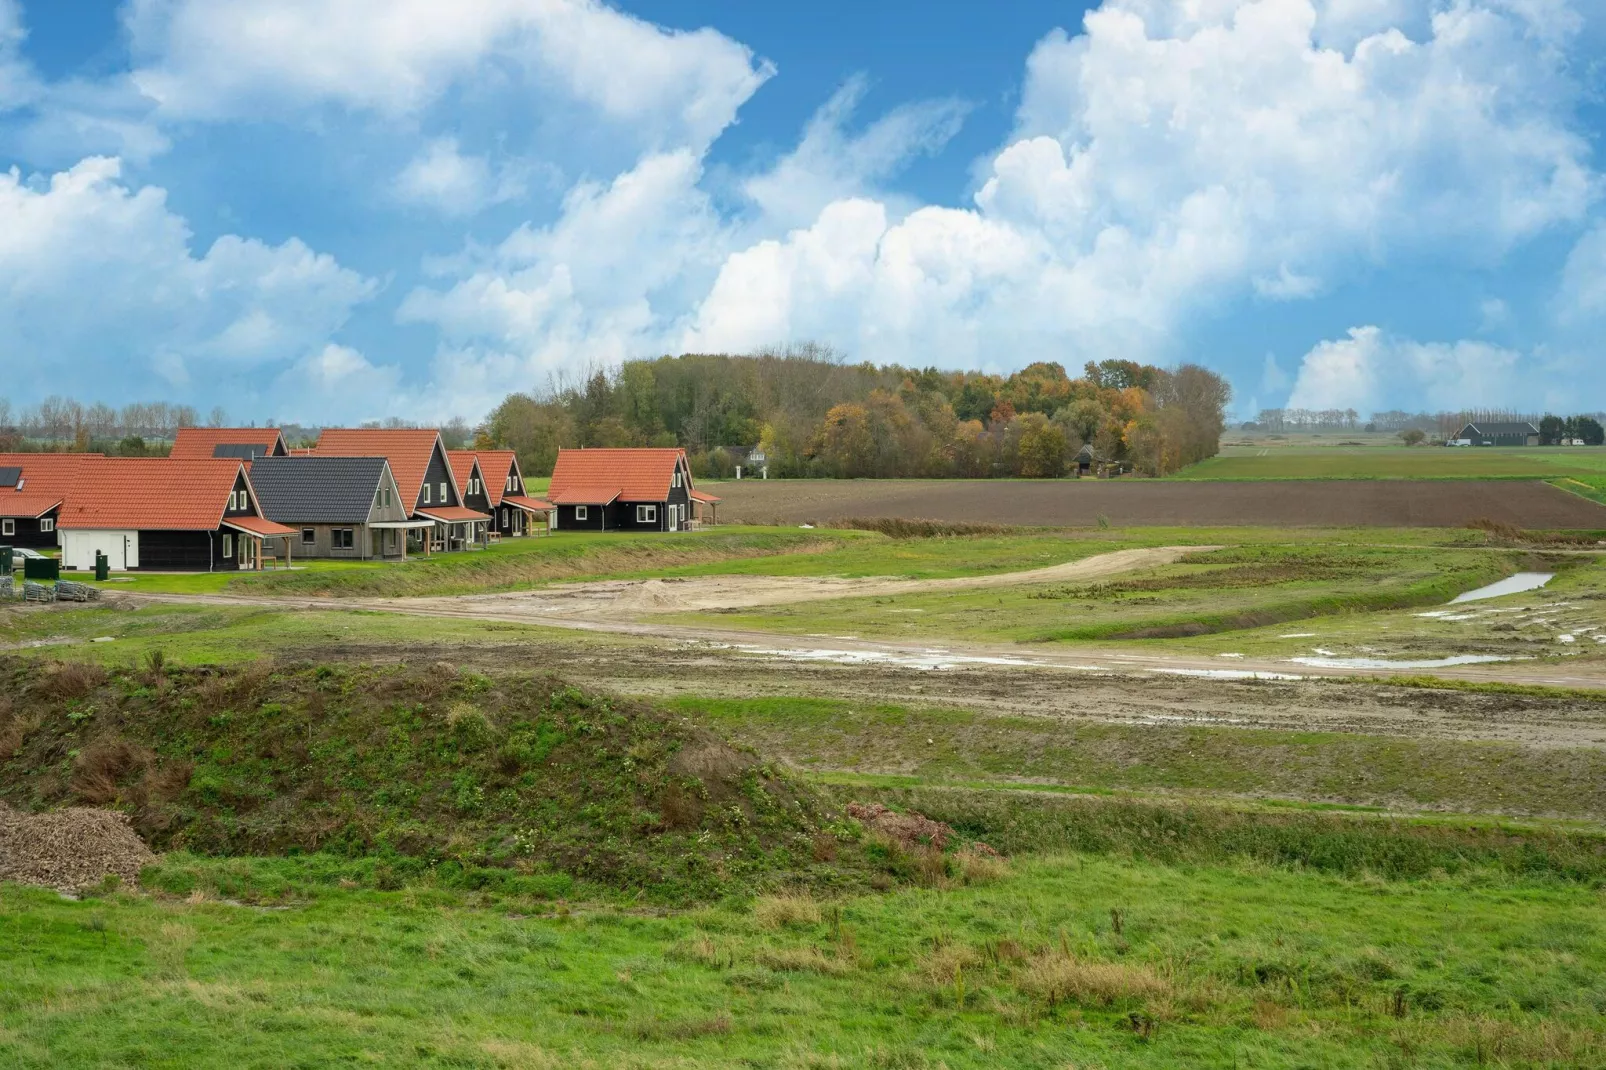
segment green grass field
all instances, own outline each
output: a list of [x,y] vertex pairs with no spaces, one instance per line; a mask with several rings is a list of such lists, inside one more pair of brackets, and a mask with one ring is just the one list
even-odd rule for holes
[[[511,624],[362,612],[155,604],[133,609],[96,605],[0,610],[0,643],[24,652],[0,706],[1,772],[19,805],[72,798],[88,756],[127,753],[195,766],[187,793],[153,800],[132,766],[106,798],[181,847],[145,873],[143,893],[107,886],[73,902],[47,890],[0,885],[0,1065],[22,1067],[654,1067],[893,1068],[1606,1067],[1606,800],[1601,749],[1379,734],[1098,721],[985,713],[956,699],[865,702],[795,696],[781,677],[761,696],[668,699],[657,734],[634,730],[612,705],[495,680],[510,669],[542,670],[646,643]],[[501,589],[600,576],[737,574],[946,577],[1024,570],[1138,545],[1229,545],[1198,559],[1098,581],[816,603],[701,619],[828,634],[1095,642],[1157,629],[1175,637],[1120,641],[1151,649],[1292,654],[1323,643],[1343,652],[1473,646],[1543,648],[1606,602],[1606,564],[1507,545],[1484,531],[1101,531],[900,539],[862,532],[723,529],[681,540],[557,536],[400,568],[344,567],[247,579],[249,589],[370,595]],[[1007,862],[932,866],[889,853],[872,880],[853,866],[882,848],[834,822],[828,847],[784,852],[732,814],[673,849],[664,810],[630,794],[670,758],[661,733],[711,730],[753,747],[753,765],[784,759],[815,799],[880,801],[924,812],[1006,853]],[[1421,617],[1422,607],[1503,574],[1541,565],[1561,572],[1551,589],[1501,605],[1569,605],[1507,630],[1502,616]],[[696,880],[658,881],[689,853],[707,863]],[[332,660],[342,651],[402,666],[377,672]],[[103,663],[110,675],[49,666],[60,657]],[[1586,722],[1600,697],[1558,695]],[[240,678],[175,667],[239,663]],[[618,872],[585,869],[591,856],[628,860]]]
[[1606,479],[1606,448],[1455,448],[1393,445],[1337,446],[1335,436],[1335,445],[1283,444],[1270,441],[1254,446],[1226,446],[1221,453],[1182,470],[1170,478],[1188,480],[1370,479],[1468,479],[1521,478],[1551,480],[1570,477],[1590,482]]
[[112,894],[70,903],[45,890],[0,890],[0,1060],[11,1066],[277,1067],[364,1064],[417,1067],[1327,1067],[1596,1066],[1606,1055],[1599,1008],[1606,999],[1606,932],[1596,888],[1539,873],[1526,878],[1472,865],[1455,874],[1393,879],[1227,859],[1165,865],[1102,853],[1022,855],[988,883],[900,891],[823,903],[790,897],[665,914],[604,905],[570,907],[424,886],[394,893],[333,886],[271,909],[218,902],[203,876],[216,867],[176,860],[153,878],[192,892],[163,899]]

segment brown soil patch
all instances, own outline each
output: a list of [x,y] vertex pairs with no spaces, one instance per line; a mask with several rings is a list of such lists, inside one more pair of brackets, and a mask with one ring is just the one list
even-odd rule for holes
[[722,522],[824,525],[835,517],[876,517],[931,520],[938,522],[1093,527],[1102,515],[1112,526],[1323,526],[1462,527],[1477,521],[1530,529],[1606,529],[1606,508],[1539,481],[1326,480],[1247,482],[1172,482],[1135,480],[969,481],[893,480],[784,480],[728,482],[704,487],[723,498],[718,511]]
[[955,834],[954,829],[945,823],[933,820],[917,812],[898,813],[879,803],[855,803],[846,805],[846,813],[870,829],[887,836],[907,849],[928,847],[943,851]]
[[95,808],[69,808],[36,814],[22,814],[0,802],[0,879],[70,891],[100,884],[110,874],[130,885],[137,883],[141,869],[157,859],[131,828],[126,814]]

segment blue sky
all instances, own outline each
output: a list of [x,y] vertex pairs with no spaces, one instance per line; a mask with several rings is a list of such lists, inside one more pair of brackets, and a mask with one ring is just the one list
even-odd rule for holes
[[1587,0],[1111,0],[1096,4],[824,3],[797,5],[644,0],[612,6],[580,0],[0,0],[0,390],[16,408],[57,392],[114,404],[162,398],[224,408],[237,420],[477,419],[503,395],[635,356],[827,342],[851,359],[1007,371],[1035,360],[1201,361],[1232,379],[1239,413],[1280,404],[1345,408],[1606,408],[1606,227],[1600,136],[1606,128],[1606,16]]

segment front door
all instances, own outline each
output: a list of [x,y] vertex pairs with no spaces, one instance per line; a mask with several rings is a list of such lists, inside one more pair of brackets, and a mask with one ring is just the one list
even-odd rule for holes
[[248,536],[241,535],[238,539],[238,565],[241,570],[250,570],[255,569],[257,548],[257,540]]

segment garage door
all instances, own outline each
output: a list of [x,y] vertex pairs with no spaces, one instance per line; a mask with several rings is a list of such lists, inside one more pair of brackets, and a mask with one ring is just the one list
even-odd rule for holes
[[93,570],[97,551],[106,554],[111,569],[120,570],[139,567],[139,540],[137,531],[103,530],[71,530],[61,532],[63,566],[88,572]]

